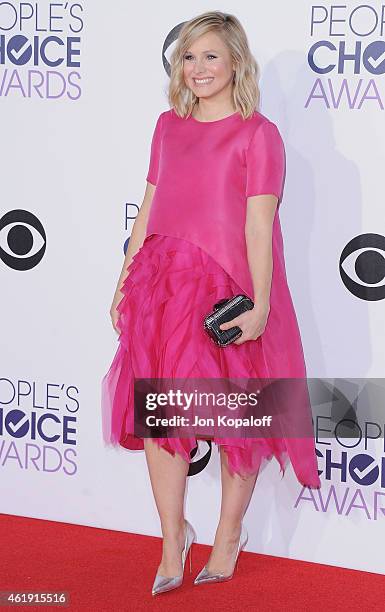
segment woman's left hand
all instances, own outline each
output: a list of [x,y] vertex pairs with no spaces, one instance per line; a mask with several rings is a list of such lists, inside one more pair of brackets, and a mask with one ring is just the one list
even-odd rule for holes
[[264,332],[269,314],[270,310],[270,304],[261,304],[255,304],[253,309],[246,311],[229,321],[220,325],[220,330],[227,330],[237,325],[242,331],[242,335],[232,343],[238,345],[250,340],[255,340]]

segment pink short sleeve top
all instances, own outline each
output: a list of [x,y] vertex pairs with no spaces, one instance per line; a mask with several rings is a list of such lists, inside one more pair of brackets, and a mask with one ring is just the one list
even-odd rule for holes
[[[280,204],[285,168],[285,155],[283,142],[277,126],[256,110],[249,119],[244,120],[238,112],[217,121],[201,122],[191,116],[185,119],[179,116],[171,109],[161,113],[157,120],[153,135],[147,181],[156,186],[148,220],[146,236],[156,233],[185,239],[195,244],[212,256],[249,296],[253,298],[252,281],[247,256],[245,233],[247,197],[266,193],[276,195]],[[279,223],[274,222],[275,227],[279,232]]]

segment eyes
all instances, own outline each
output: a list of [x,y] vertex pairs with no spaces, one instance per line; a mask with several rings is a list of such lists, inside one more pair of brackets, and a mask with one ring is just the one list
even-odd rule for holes
[[[189,60],[194,57],[192,54],[187,54],[184,56],[184,60],[190,61]],[[215,58],[218,57],[212,54],[209,54],[205,57],[210,58]]]

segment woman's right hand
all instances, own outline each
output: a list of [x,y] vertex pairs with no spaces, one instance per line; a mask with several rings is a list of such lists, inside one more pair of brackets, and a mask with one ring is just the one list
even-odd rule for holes
[[110,315],[112,324],[116,332],[116,333],[120,335],[121,331],[118,326],[119,314],[118,309],[117,311],[117,306],[123,297],[124,294],[120,291],[117,291],[114,296],[113,302],[112,302],[110,310]]

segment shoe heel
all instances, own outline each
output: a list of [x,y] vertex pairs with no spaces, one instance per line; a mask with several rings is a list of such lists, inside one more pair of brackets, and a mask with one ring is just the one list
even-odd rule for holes
[[240,552],[236,560],[235,567],[235,571],[237,571],[238,567],[239,558],[240,556]]
[[238,562],[242,552],[248,541],[248,535],[246,529],[245,529],[242,524],[242,529],[246,530],[245,531],[245,538],[241,545],[240,546],[238,554],[236,560],[234,571],[236,571],[238,567]]

